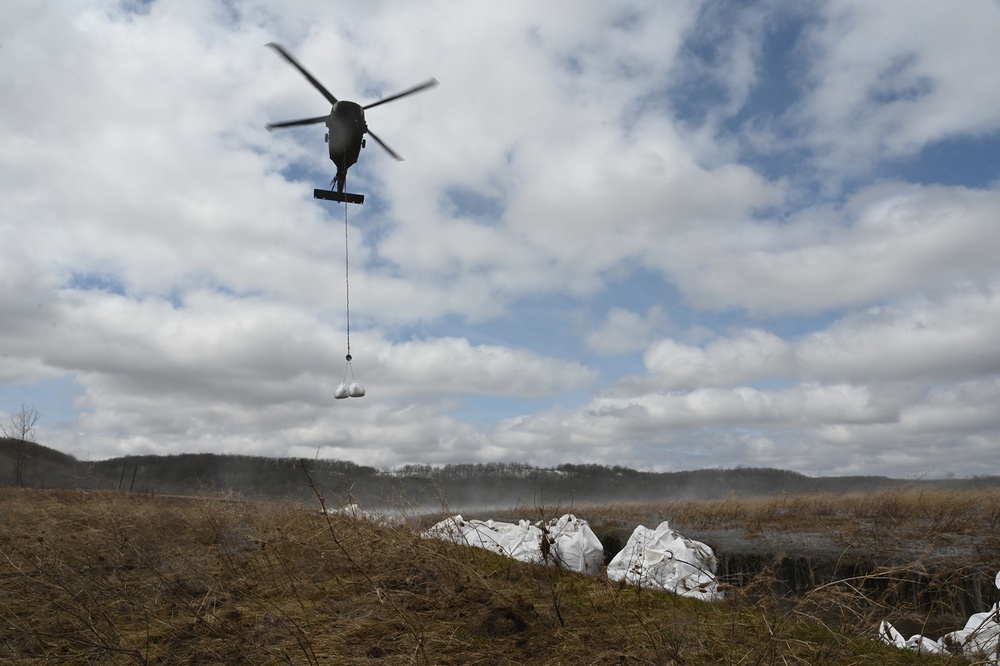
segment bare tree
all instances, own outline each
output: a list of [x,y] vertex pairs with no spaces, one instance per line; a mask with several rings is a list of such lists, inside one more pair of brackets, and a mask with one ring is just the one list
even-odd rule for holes
[[29,453],[32,443],[36,424],[42,416],[33,405],[22,404],[19,411],[11,415],[9,426],[0,424],[0,430],[4,437],[14,440],[14,471],[15,483],[19,486],[24,486],[24,473],[29,457]]

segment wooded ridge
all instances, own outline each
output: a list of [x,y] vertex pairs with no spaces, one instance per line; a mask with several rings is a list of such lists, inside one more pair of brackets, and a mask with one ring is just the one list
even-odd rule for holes
[[101,489],[158,494],[238,494],[253,497],[283,497],[310,501],[318,490],[333,502],[356,502],[370,508],[446,506],[458,510],[487,506],[549,506],[599,502],[635,502],[668,499],[715,499],[737,496],[818,493],[868,493],[900,485],[964,488],[1000,485],[1000,477],[925,480],[899,479],[877,476],[810,477],[796,472],[767,468],[720,468],[670,472],[647,472],[624,467],[593,464],[562,464],[552,468],[539,468],[526,463],[502,462],[432,465],[405,465],[389,469],[378,469],[340,460],[281,458],[209,453],[128,456],[87,462],[36,443],[0,437],[0,486],[17,486],[14,470],[19,469],[23,487]]

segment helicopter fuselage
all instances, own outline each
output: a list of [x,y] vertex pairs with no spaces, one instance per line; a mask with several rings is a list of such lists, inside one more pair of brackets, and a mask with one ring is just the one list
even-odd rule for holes
[[364,144],[364,135],[367,131],[363,108],[355,102],[341,100],[334,104],[326,123],[328,129],[327,138],[329,157],[338,168],[337,181],[346,176],[346,172],[348,168],[357,162],[361,150]]
[[[328,130],[326,136],[330,160],[337,166],[337,173],[334,180],[337,187],[337,195],[344,195],[347,170],[356,163],[365,144],[365,134],[370,134],[373,139],[396,160],[403,160],[375,134],[368,130],[364,114],[365,110],[417,93],[437,85],[437,79],[432,79],[401,92],[364,106],[345,100],[339,100],[331,93],[280,45],[272,42],[266,45],[273,49],[308,80],[333,107],[328,115],[267,124],[267,130],[325,123]],[[334,200],[347,200],[342,196],[337,196]],[[361,199],[362,195],[349,195]]]

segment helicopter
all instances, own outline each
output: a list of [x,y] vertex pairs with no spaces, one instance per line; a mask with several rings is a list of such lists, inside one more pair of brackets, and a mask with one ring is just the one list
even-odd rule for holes
[[403,159],[370,130],[365,119],[364,111],[436,86],[439,82],[433,78],[408,89],[364,106],[352,101],[339,100],[332,94],[279,44],[271,42],[267,44],[303,75],[332,105],[329,115],[266,124],[267,131],[279,128],[325,123],[328,129],[325,139],[328,145],[330,159],[338,168],[331,185],[336,184],[336,191],[315,189],[313,197],[349,203],[363,203],[364,196],[345,192],[347,170],[357,162],[361,150],[367,144],[363,135],[368,134],[391,156],[399,162]]

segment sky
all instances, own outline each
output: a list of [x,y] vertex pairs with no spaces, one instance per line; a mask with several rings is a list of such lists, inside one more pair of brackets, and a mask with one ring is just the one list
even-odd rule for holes
[[[40,412],[36,440],[81,459],[192,452],[332,458],[388,469],[408,463],[595,463],[655,471],[742,466],[783,468],[817,476],[872,474],[915,479],[1000,473],[1000,6],[996,0],[551,1],[120,0],[4,0],[0,19],[0,423],[28,404]],[[368,126],[406,160],[397,162],[371,140],[348,175],[348,190],[366,195],[363,207],[313,199],[334,175],[320,125],[266,132],[269,122],[325,115],[330,104],[265,43],[279,42],[337,97],[367,104],[435,76],[438,87],[367,111]],[[365,397],[334,400],[336,386],[353,377],[367,389]],[[348,276],[352,364],[346,364]]]

